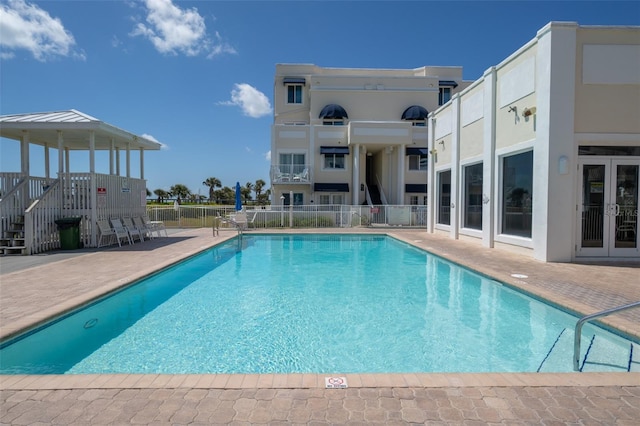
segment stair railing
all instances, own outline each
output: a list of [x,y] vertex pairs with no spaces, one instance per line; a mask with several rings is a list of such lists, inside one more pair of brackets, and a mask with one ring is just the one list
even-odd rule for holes
[[1,195],[0,204],[0,217],[1,223],[0,227],[3,231],[9,229],[12,223],[17,222],[19,217],[23,216],[26,206],[24,205],[26,197],[24,194],[28,187],[28,177],[21,177],[9,191]]
[[60,247],[59,235],[55,224],[55,220],[60,218],[61,210],[60,201],[61,187],[59,179],[52,182],[47,188],[41,196],[34,200],[24,213],[25,246],[27,254],[35,254]]
[[384,206],[388,204],[388,202],[386,198],[382,184],[378,175],[377,174],[375,175],[376,179],[380,194],[381,200]]
[[579,319],[575,327],[574,336],[574,344],[573,367],[574,371],[580,371],[580,356],[581,334],[582,327],[585,323],[594,319],[610,315],[611,314],[619,312],[633,308],[640,307],[640,301],[628,304],[605,310],[592,314],[584,316]]
[[368,185],[365,183],[364,182],[365,192],[365,196],[367,203],[369,207],[373,207],[373,205],[369,189]]

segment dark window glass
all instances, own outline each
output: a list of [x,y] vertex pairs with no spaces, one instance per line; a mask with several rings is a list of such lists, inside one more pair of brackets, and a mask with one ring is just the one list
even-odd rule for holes
[[437,223],[446,225],[450,225],[450,215],[451,193],[451,170],[438,173],[438,212]]
[[482,203],[483,163],[477,164],[465,167],[464,172],[464,188],[465,194],[464,198],[465,204],[463,208],[464,216],[464,227],[467,228],[482,230]]
[[502,233],[512,235],[531,238],[532,232],[532,190],[533,168],[533,151],[527,152],[503,158],[502,179]]

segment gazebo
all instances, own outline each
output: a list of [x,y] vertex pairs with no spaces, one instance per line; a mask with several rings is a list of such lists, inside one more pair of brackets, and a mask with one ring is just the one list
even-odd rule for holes
[[[144,178],[144,150],[160,150],[161,144],[144,137],[133,134],[78,111],[77,110],[9,115],[0,116],[0,137],[17,140],[20,144],[20,160],[19,171],[0,171],[0,211],[2,231],[0,242],[0,254],[18,253],[34,254],[60,247],[59,234],[55,222],[58,218],[80,217],[80,242],[87,247],[97,247],[98,233],[97,221],[114,217],[131,217],[144,215],[146,211],[146,182]],[[44,147],[44,176],[31,176],[29,152],[31,144]],[[70,160],[70,151],[89,151],[89,165],[82,171],[72,171]],[[96,151],[109,151],[109,174],[96,173]],[[139,177],[131,177],[131,151],[139,153]],[[57,149],[58,155],[57,174],[50,174],[50,149]],[[126,154],[124,173],[121,173],[120,161],[123,150]]]

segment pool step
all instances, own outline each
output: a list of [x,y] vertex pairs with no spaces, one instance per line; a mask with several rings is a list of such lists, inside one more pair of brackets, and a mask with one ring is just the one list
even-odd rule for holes
[[606,341],[607,340],[594,336],[590,342],[585,342],[588,350],[587,356],[581,360],[581,367],[583,372],[622,371],[620,372],[633,371],[640,371],[640,346],[629,341],[629,350],[624,353],[616,353]]
[[[628,341],[629,349],[621,351],[619,347],[612,347],[610,342],[601,337],[583,334],[580,363],[583,372],[624,372],[628,371],[635,372],[640,372],[640,345]],[[574,339],[573,330],[565,329],[561,331],[542,362],[538,370],[540,372],[552,372],[559,371],[559,366],[567,369],[572,369],[572,363]]]

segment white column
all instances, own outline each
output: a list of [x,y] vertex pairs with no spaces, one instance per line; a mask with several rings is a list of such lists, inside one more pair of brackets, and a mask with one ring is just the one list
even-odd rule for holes
[[20,167],[20,171],[23,176],[29,176],[30,170],[29,172],[30,166],[29,161],[29,133],[27,130],[23,130],[22,135],[20,147],[21,161]]
[[45,173],[45,178],[48,185],[48,183],[50,179],[50,158],[49,147],[46,143],[44,149]]
[[[306,161],[308,165],[309,171],[309,178],[311,197],[311,201],[316,202],[315,197],[314,188],[315,182],[315,166],[316,168],[315,157],[316,150],[315,145],[315,127],[311,125],[308,126],[309,138],[309,143],[308,158]],[[275,152],[272,147],[272,156]]]
[[129,178],[131,177],[130,172],[130,145],[131,144],[127,143],[126,150],[126,177]]
[[454,239],[458,239],[461,208],[460,172],[460,130],[460,96],[457,94],[451,98],[452,118],[451,151],[451,194],[450,198],[451,202],[450,219],[450,237]]
[[112,175],[114,174],[114,170],[115,166],[114,161],[114,156],[116,153],[115,142],[113,138],[112,137],[110,141],[109,158],[109,174]]
[[[533,155],[533,214],[532,233],[534,256],[537,260],[566,262],[571,261],[574,255],[576,210],[577,202],[576,175],[577,149],[574,145],[575,95],[576,60],[577,23],[555,23],[549,24],[538,32],[537,37],[535,85],[536,91],[536,113],[532,116],[536,124],[536,136]],[[569,159],[569,173],[561,173],[558,166],[559,160],[563,156]]]
[[[30,177],[29,156],[29,135],[28,131],[24,130],[23,131],[20,148],[21,158],[21,171],[22,177]],[[21,203],[25,210],[29,206],[30,198],[29,190],[27,185],[27,191],[21,191]]]
[[117,176],[121,176],[120,169],[120,150],[117,146],[115,149],[116,160],[115,164],[116,168],[116,174]]
[[97,223],[97,195],[96,193],[97,189],[95,173],[95,132],[90,130],[89,135],[90,161],[90,182],[89,186],[90,194],[90,219],[92,226],[91,225],[92,232],[90,238],[90,243],[91,247],[95,247],[97,244],[97,236],[98,230],[96,225]]
[[360,146],[358,143],[353,146],[353,161],[352,180],[353,184],[352,199],[352,205],[359,205],[359,195],[360,191],[359,174],[360,173],[359,168]]
[[144,149],[142,148],[140,148],[140,155],[140,179],[144,179]]
[[397,204],[401,205],[405,204],[404,198],[405,192],[405,177],[406,149],[404,144],[398,147],[397,158],[398,177],[397,190],[398,195],[397,198]]
[[435,205],[435,175],[434,171],[436,163],[437,155],[434,148],[435,138],[435,131],[436,121],[431,113],[428,118],[428,157],[427,180],[427,232],[432,233],[434,232]]
[[499,203],[495,195],[497,190],[495,179],[497,175],[497,167],[495,163],[496,111],[496,71],[494,66],[485,71],[484,75],[483,90],[483,132],[482,136],[483,146],[483,170],[482,223],[482,243],[484,247],[493,248],[494,243],[496,220],[496,211],[499,207]]
[[57,131],[58,154],[58,177],[62,179],[62,173],[64,173],[64,150],[63,135],[62,131]]
[[89,160],[89,172],[91,173],[95,173],[95,132],[93,131],[89,131],[89,155],[90,153]]
[[64,162],[65,156],[63,135],[63,131],[57,131],[58,157],[58,171],[57,176],[59,180],[59,184],[61,189],[59,192],[60,195],[59,200],[59,205],[64,207],[64,203],[66,179],[64,173]]

